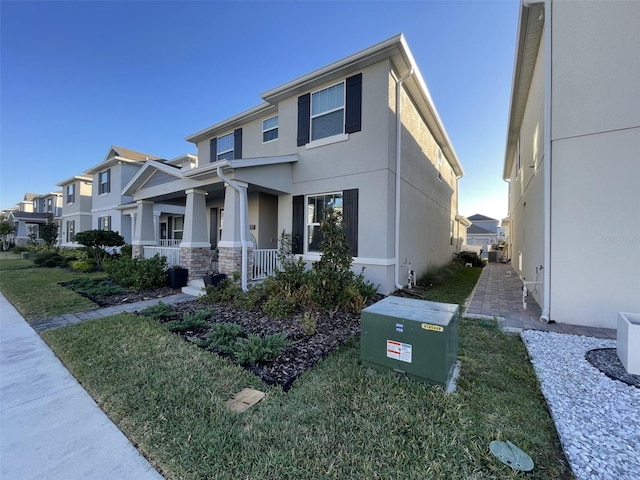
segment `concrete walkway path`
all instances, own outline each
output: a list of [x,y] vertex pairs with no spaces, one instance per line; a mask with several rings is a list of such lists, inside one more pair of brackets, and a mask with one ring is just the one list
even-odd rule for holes
[[0,479],[31,480],[41,479],[58,480],[114,480],[118,479],[159,480],[163,479],[102,411],[42,340],[1,293],[0,296]]

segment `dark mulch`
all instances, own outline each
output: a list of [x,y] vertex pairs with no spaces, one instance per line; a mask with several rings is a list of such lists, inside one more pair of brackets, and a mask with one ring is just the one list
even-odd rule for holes
[[628,385],[640,388],[640,375],[632,375],[627,372],[618,357],[616,348],[602,348],[588,351],[585,356],[588,362],[598,369],[610,378],[620,381]]
[[91,297],[87,295],[88,298],[101,307],[106,307],[138,302],[152,299],[165,297],[181,293],[181,289],[173,289],[169,287],[164,287],[155,289],[136,292],[137,291],[132,291],[120,294],[98,297]]
[[[283,349],[280,355],[273,362],[262,362],[244,367],[259,377],[268,384],[281,386],[286,392],[298,377],[328,355],[332,351],[351,337],[360,333],[360,315],[347,312],[337,312],[332,319],[327,315],[315,314],[316,324],[316,332],[312,335],[306,335],[302,323],[303,314],[297,314],[287,319],[276,319],[268,316],[260,311],[247,311],[239,310],[228,304],[204,305],[197,301],[175,304],[171,309],[181,315],[211,308],[215,311],[210,323],[234,323],[242,327],[244,334],[255,334],[261,337],[277,333],[285,333],[292,345]],[[207,332],[186,332],[181,336],[190,341],[204,336]],[[214,353],[234,361],[232,357],[218,352]]]

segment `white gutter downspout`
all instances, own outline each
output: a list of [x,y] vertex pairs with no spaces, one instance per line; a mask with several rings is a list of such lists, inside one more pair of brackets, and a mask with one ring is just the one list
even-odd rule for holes
[[543,0],[532,2],[524,1],[523,5],[528,8],[540,4],[544,4],[544,27],[545,37],[544,66],[545,70],[544,87],[545,96],[544,111],[544,160],[545,164],[543,180],[543,199],[544,233],[543,278],[543,303],[540,321],[547,324],[550,320],[551,272],[551,169],[552,165],[551,148],[551,126],[552,120],[551,116],[552,76],[552,28],[551,24],[552,16],[552,0]]
[[397,80],[396,85],[396,174],[395,197],[395,262],[395,286],[398,290],[404,288],[400,281],[400,264],[399,260],[400,254],[400,198],[401,176],[401,160],[402,156],[401,147],[402,147],[401,140],[402,125],[401,120],[401,88],[404,81],[413,74],[413,65],[410,70]]
[[228,165],[221,165],[217,167],[217,176],[220,178],[234,189],[238,193],[240,200],[240,232],[241,236],[242,258],[241,286],[243,291],[248,291],[247,282],[247,266],[248,262],[247,255],[248,255],[247,248],[246,236],[247,232],[246,217],[247,199],[247,191],[222,173],[223,166],[229,166]]

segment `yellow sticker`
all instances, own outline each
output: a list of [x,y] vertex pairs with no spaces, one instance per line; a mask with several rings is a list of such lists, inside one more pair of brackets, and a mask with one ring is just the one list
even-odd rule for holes
[[422,323],[421,326],[423,329],[438,332],[443,332],[443,330],[444,330],[442,326],[435,325],[424,323]]

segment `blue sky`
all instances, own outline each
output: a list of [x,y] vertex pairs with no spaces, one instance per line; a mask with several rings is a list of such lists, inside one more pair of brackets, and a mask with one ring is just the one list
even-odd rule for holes
[[0,208],[8,208],[21,200],[25,192],[42,193],[57,190],[56,184],[102,161],[112,144],[166,158],[196,151],[184,137],[261,103],[260,93],[403,32],[466,174],[460,182],[460,213],[467,216],[480,213],[499,219],[507,215],[507,184],[501,180],[518,17],[518,1],[307,1],[192,1],[0,1],[0,116]]

